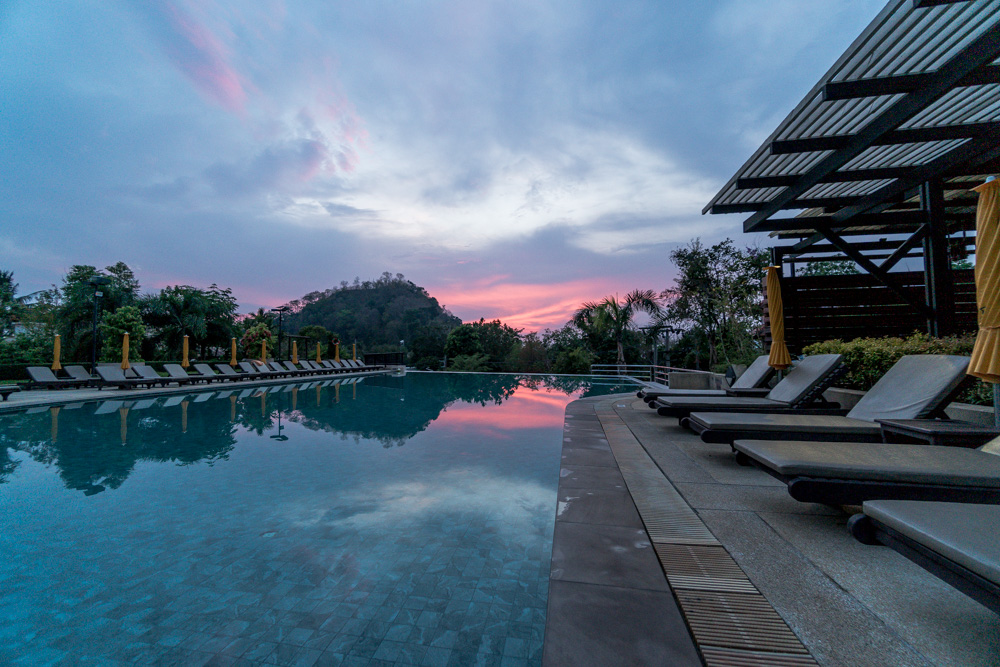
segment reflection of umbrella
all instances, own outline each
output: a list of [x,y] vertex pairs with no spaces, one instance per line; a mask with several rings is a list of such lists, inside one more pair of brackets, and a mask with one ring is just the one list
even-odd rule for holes
[[296,410],[297,397],[298,391],[298,387],[293,387],[291,393],[292,393],[291,402],[291,410],[294,411]]
[[1000,181],[993,180],[974,188],[978,195],[975,265],[979,330],[967,373],[993,384],[995,423],[1000,427],[1000,392],[997,387],[1000,382]]
[[316,389],[316,406],[320,408],[321,400],[321,386],[317,384]]
[[339,398],[340,390],[340,385],[339,383],[335,385],[335,402],[339,404],[340,396]]
[[123,336],[122,351],[122,356],[121,369],[126,370],[130,368],[129,357],[129,334],[125,333]]
[[53,355],[53,362],[51,369],[55,371],[62,369],[60,361],[61,349],[61,337],[57,333],[54,340]]
[[54,406],[50,408],[51,418],[51,430],[50,434],[52,443],[56,443],[58,439],[58,415],[61,408],[60,406]]
[[236,395],[230,395],[231,410],[230,411],[230,421],[235,423],[236,417],[236,411],[237,399]]
[[316,363],[319,364],[321,363],[321,345],[319,341],[317,341],[316,344]]
[[127,436],[127,417],[129,410],[128,406],[119,408],[120,420],[120,436],[122,444],[126,444]]
[[791,364],[790,355],[784,339],[783,307],[780,284],[778,274],[778,267],[770,266],[767,270],[766,285],[767,303],[772,340],[768,365],[778,370],[787,369]]
[[182,415],[181,416],[181,424],[182,432],[186,433],[187,430],[188,414],[187,410],[188,406],[188,401],[185,400],[181,402]]
[[237,358],[237,341],[235,337],[231,341],[231,360],[229,366],[234,367],[238,365]]
[[339,341],[335,341],[335,356],[334,361],[338,363],[340,362],[339,343]]
[[184,369],[190,366],[189,357],[189,336],[185,335],[183,338],[182,357],[181,365]]
[[292,360],[293,365],[298,363],[297,346],[297,341],[293,341],[292,346]]

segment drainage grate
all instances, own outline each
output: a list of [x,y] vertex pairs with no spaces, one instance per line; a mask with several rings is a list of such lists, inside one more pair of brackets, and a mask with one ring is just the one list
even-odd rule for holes
[[671,587],[707,666],[754,667],[794,667],[817,664],[796,636],[703,523],[697,514],[664,476],[621,418],[607,403],[595,408],[610,446]]

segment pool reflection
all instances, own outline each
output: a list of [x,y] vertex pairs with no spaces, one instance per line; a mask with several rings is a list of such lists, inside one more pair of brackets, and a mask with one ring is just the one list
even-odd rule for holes
[[[564,408],[570,397],[621,390],[619,385],[596,385],[583,378],[504,375],[410,373],[404,376],[381,376],[230,389],[137,400],[112,400],[36,409],[0,416],[0,485],[14,477],[24,457],[56,469],[67,488],[91,495],[120,487],[140,462],[211,465],[227,459],[242,434],[264,436],[277,442],[295,441],[290,425],[356,442],[376,442],[386,449],[401,447],[433,423],[437,431],[470,437],[508,439],[520,430],[558,427],[562,422]],[[492,410],[479,409],[486,405],[497,406]]]

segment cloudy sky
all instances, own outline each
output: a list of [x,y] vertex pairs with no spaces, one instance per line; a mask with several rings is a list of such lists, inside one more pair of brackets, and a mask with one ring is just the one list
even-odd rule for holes
[[59,282],[71,264],[129,263],[147,291],[173,284],[230,286],[244,310],[276,306],[306,293],[388,271],[405,274],[465,320],[498,317],[529,330],[560,326],[581,302],[637,288],[663,289],[673,281],[668,251],[698,236],[708,243],[731,237],[743,245],[767,245],[767,236],[741,234],[742,216],[701,216],[700,210],[880,9],[884,0],[656,0],[651,2],[562,0],[297,0],[71,0],[55,3],[3,0],[0,17],[0,268],[14,271],[22,295]]

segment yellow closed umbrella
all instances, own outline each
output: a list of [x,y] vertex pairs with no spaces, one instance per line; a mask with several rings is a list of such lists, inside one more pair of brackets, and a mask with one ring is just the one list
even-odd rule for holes
[[231,360],[229,364],[231,367],[235,367],[238,365],[237,358],[237,340],[235,337],[231,339]]
[[316,363],[319,364],[321,363],[321,344],[318,340],[316,343]]
[[339,341],[335,341],[335,356],[334,361],[339,363],[340,361],[339,345]]
[[183,338],[182,355],[181,367],[186,368],[190,367],[189,356],[189,336],[185,335]]
[[265,364],[267,357],[267,347],[266,340],[262,340],[261,365]]
[[353,349],[352,356],[353,360],[356,361],[357,359],[356,342],[352,344],[352,351]]
[[122,354],[121,369],[126,370],[130,368],[129,357],[129,334],[125,333],[123,336],[122,349]]
[[292,360],[293,365],[298,363],[297,346],[297,341],[293,341],[292,346]]
[[53,356],[53,363],[50,370],[56,371],[62,369],[60,361],[61,351],[61,335],[56,334],[54,339]]
[[766,285],[767,303],[772,341],[769,356],[769,365],[778,370],[783,370],[791,366],[791,358],[784,339],[783,307],[777,266],[767,267]]
[[997,388],[1000,383],[1000,181],[992,180],[973,189],[979,194],[976,221],[975,278],[976,285],[979,329],[968,370],[969,374],[993,384],[995,423],[1000,427],[1000,393]]

